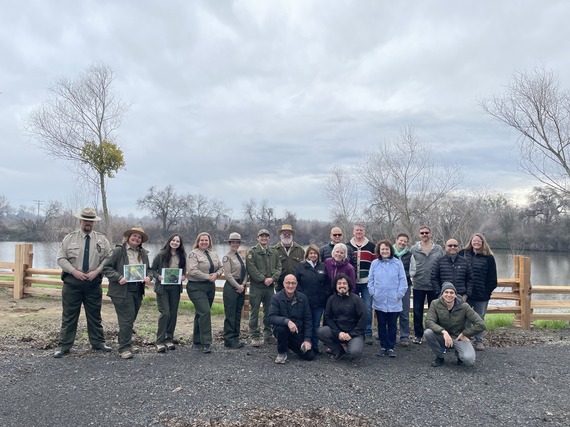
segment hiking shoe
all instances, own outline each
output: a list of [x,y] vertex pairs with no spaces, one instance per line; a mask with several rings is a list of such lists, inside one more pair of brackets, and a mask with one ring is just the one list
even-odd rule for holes
[[207,354],[212,352],[211,345],[209,344],[204,344],[202,347],[202,352]]
[[169,350],[175,350],[176,348],[175,344],[173,342],[170,342],[166,343],[166,348]]
[[125,352],[121,352],[119,355],[121,359],[132,359],[133,357],[133,353],[130,351],[123,351]]
[[473,346],[476,351],[484,351],[485,349],[485,347],[483,343],[481,342],[475,342]]
[[251,341],[251,345],[254,347],[259,348],[263,344],[263,340],[259,339],[252,339]]
[[402,338],[400,341],[400,345],[403,347],[408,347],[409,345],[409,339],[407,338]]
[[373,335],[366,335],[365,338],[365,344],[368,345],[372,345],[374,341],[374,340],[372,336]]
[[287,359],[287,354],[285,353],[279,353],[275,359],[275,363],[278,364],[285,364]]
[[416,337],[418,336],[414,337],[413,342],[415,344],[421,345],[422,343],[422,337]]
[[395,358],[396,356],[396,355],[393,349],[389,349],[386,351],[386,355],[391,358]]
[[158,344],[157,346],[156,344],[157,352],[160,353],[165,353],[167,348],[166,346],[162,344]]
[[134,354],[138,354],[140,350],[141,349],[137,346],[132,346],[130,350],[130,352]]
[[445,359],[442,357],[436,357],[432,363],[431,364],[432,367],[440,367],[444,365]]
[[384,348],[380,348],[379,353],[378,351],[377,356],[382,357],[383,357],[387,354],[387,350]]

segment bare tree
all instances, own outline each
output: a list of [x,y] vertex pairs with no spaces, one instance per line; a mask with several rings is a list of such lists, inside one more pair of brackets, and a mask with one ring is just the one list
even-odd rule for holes
[[112,91],[114,76],[110,68],[101,64],[90,66],[76,81],[61,76],[50,89],[48,99],[30,114],[27,124],[27,131],[39,141],[41,149],[52,157],[71,161],[77,172],[91,180],[99,188],[105,222],[109,224],[109,212],[107,203],[106,180],[113,177],[125,164],[122,150],[113,141],[127,107]]
[[187,195],[178,195],[175,191],[173,185],[169,185],[161,190],[157,190],[155,186],[150,187],[146,195],[142,198],[137,200],[137,204],[139,208],[148,210],[151,214],[161,222],[162,227],[162,231],[164,238],[170,232],[172,227],[178,225],[181,220],[186,217],[192,202],[191,196]]
[[323,188],[327,197],[327,201],[332,210],[332,218],[335,224],[347,231],[359,216],[359,197],[357,181],[347,168],[339,165],[334,165],[331,169],[330,174],[325,180],[323,184]]
[[481,105],[485,111],[519,133],[518,143],[521,156],[520,162],[522,170],[534,177],[544,184],[558,191],[570,194],[570,166],[569,162],[570,150],[570,92],[560,89],[558,79],[554,72],[541,69],[537,69],[532,72],[519,71],[515,73],[510,83],[504,92],[481,101]]
[[363,171],[360,175],[367,185],[371,195],[371,206],[380,212],[390,212],[392,224],[398,223],[403,230],[411,235],[415,235],[416,229],[420,222],[425,221],[430,211],[448,194],[459,186],[464,178],[460,169],[441,161],[439,165],[435,164],[431,148],[416,136],[412,127],[406,127],[401,130],[399,138],[392,145],[387,141],[365,159]]
[[30,241],[50,241],[54,239],[54,234],[57,230],[54,229],[54,221],[59,218],[62,212],[62,206],[60,202],[56,201],[49,201],[42,210],[41,214],[39,216],[34,207],[21,207],[17,217],[17,220],[21,229],[22,229],[24,238]]
[[11,209],[11,208],[10,204],[8,200],[4,195],[0,195],[0,218],[1,218],[10,213]]

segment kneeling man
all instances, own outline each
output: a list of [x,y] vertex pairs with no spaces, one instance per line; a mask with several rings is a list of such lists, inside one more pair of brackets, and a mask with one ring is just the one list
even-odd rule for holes
[[349,354],[352,360],[358,359],[362,353],[364,341],[365,329],[368,319],[366,309],[363,300],[357,295],[349,292],[350,286],[350,278],[344,274],[339,274],[334,278],[333,287],[336,292],[328,299],[325,310],[324,317],[324,325],[318,329],[318,336],[332,352],[332,360],[338,360],[342,358],[345,353]]
[[[473,366],[476,358],[475,351],[469,338],[487,329],[485,323],[475,311],[457,295],[456,289],[452,283],[446,281],[442,286],[441,296],[430,305],[426,317],[426,329],[424,336],[426,341],[436,356],[431,365],[435,367],[443,366],[444,362],[443,349],[454,347],[458,365]],[[471,322],[471,326],[465,326]]]
[[278,355],[275,360],[275,363],[282,364],[286,362],[288,349],[292,350],[305,360],[314,360],[314,353],[311,347],[312,329],[311,313],[307,297],[303,294],[296,291],[298,283],[296,277],[292,274],[288,274],[284,279],[284,288],[273,296],[269,310],[269,321],[273,329],[273,334],[277,339],[277,345]]

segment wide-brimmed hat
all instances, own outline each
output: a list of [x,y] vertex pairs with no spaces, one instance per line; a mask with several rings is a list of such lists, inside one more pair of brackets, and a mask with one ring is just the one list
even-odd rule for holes
[[269,236],[270,236],[270,232],[266,229],[260,229],[257,234],[258,237],[264,234],[268,235]]
[[240,234],[236,232],[232,232],[229,236],[228,240],[226,241],[230,242],[235,241],[241,242],[242,241],[241,236]]
[[279,230],[278,229],[278,234],[280,234],[284,231],[288,231],[292,233],[294,236],[295,232],[295,231],[291,225],[287,224],[283,224]]
[[74,215],[75,217],[81,219],[79,220],[92,221],[99,221],[102,219],[101,218],[97,216],[96,211],[92,208],[85,208],[80,212]]
[[136,233],[141,235],[142,237],[142,243],[144,243],[148,241],[148,236],[144,231],[142,227],[132,227],[132,228],[124,232],[124,237],[128,239],[129,238],[131,234]]

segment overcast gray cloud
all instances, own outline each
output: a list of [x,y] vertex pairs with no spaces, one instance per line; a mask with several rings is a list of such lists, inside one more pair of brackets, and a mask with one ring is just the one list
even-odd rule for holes
[[283,214],[286,207],[303,217],[328,219],[328,210],[321,195],[321,184],[332,164],[356,165],[367,150],[396,136],[404,125],[413,125],[419,137],[431,144],[441,158],[455,161],[468,176],[467,184],[516,195],[537,184],[518,170],[517,151],[512,148],[517,136],[484,114],[476,99],[500,91],[514,71],[542,66],[558,71],[563,86],[570,87],[570,64],[563,40],[569,40],[570,3],[565,1],[395,2],[363,1],[164,1],[3,1],[0,16],[0,92],[1,161],[2,186],[0,190],[15,206],[32,204],[34,200],[70,200],[74,179],[66,163],[47,158],[23,132],[23,123],[30,111],[46,98],[49,85],[59,76],[76,77],[94,62],[104,62],[116,73],[115,90],[131,106],[119,131],[119,141],[126,155],[127,168],[108,184],[110,210],[122,214],[136,211],[136,201],[152,185],[163,187],[173,183],[179,192],[199,193],[225,201],[240,218],[241,202],[251,198],[266,199]]

